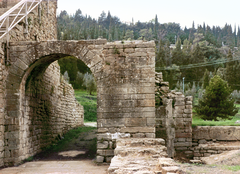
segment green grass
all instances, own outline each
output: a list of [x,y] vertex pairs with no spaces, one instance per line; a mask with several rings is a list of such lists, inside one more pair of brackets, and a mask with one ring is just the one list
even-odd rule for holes
[[67,133],[62,136],[65,137],[56,143],[43,149],[44,152],[45,150],[45,153],[58,152],[62,150],[68,146],[69,142],[73,141],[79,137],[81,133],[86,132],[88,132],[97,128],[94,127],[80,127],[73,129],[67,132]]
[[223,166],[223,168],[236,172],[234,171],[240,171],[240,165],[235,165],[237,166]]
[[[240,126],[240,124],[236,124],[234,123],[238,120],[240,120],[240,109],[238,112],[231,120],[227,120],[213,121],[205,121],[200,118],[197,114],[195,110],[193,108],[193,110],[192,127],[199,126]],[[236,104],[236,107],[240,108],[240,104]]]
[[87,122],[96,122],[97,120],[97,94],[95,93],[92,94],[94,95],[88,95],[90,94],[86,91],[82,90],[75,90],[75,97],[80,104],[84,107],[84,121]]

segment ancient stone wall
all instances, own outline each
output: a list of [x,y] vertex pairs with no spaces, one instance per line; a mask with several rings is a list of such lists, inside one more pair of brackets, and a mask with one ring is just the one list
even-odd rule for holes
[[193,141],[196,142],[203,140],[210,141],[214,140],[217,141],[239,141],[240,139],[240,127],[238,126],[197,126],[193,128]]
[[240,127],[236,126],[198,126],[193,128],[193,149],[192,147],[194,159],[199,159],[202,157],[207,157],[214,154],[219,154],[225,152],[223,151],[237,150],[239,149],[240,133]]
[[[193,152],[189,149],[192,147],[192,97],[190,96],[185,97],[181,92],[169,91],[168,84],[167,82],[163,82],[162,73],[156,73],[156,84],[155,88],[156,102],[156,137],[165,139],[169,157],[174,157],[174,148],[177,152],[180,151],[184,151],[187,156],[191,156]],[[160,102],[160,107],[159,105]]]
[[184,151],[187,156],[191,156],[192,155],[192,151],[190,149],[192,146],[192,96],[186,96],[186,97],[180,92],[176,92],[172,91],[170,95],[173,100],[173,112],[175,120],[175,141],[174,146],[176,151]]
[[[44,41],[51,40],[56,40],[57,38],[57,22],[56,18],[57,0],[53,0],[49,1],[42,1],[42,3],[31,12],[29,14],[27,18],[27,25],[24,20],[18,23],[15,28],[12,29],[9,34],[11,42],[16,41],[41,41],[46,40]],[[4,13],[6,11],[4,8],[0,8],[0,14]],[[3,43],[6,39],[6,37],[1,40]],[[26,32],[26,24],[28,27],[27,34]],[[7,3],[11,4],[10,2]]]
[[[155,77],[155,43],[140,41],[107,43],[106,40],[97,39],[99,40],[77,41],[64,41],[30,42],[14,42],[10,43],[10,59],[9,74],[7,77],[7,94],[19,93],[19,89],[25,86],[29,83],[28,77],[31,77],[30,72],[34,72],[35,68],[39,67],[38,71],[41,75],[42,70],[53,62],[65,56],[71,55],[83,61],[91,70],[97,82],[97,104],[98,140],[98,147],[97,156],[98,162],[110,161],[114,154],[115,143],[116,139],[123,137],[144,138],[155,138],[155,97],[154,93]],[[23,117],[21,108],[19,110],[19,101],[22,101],[23,95],[14,95],[14,101],[7,97],[7,104],[13,103],[14,105],[11,112],[17,113],[12,117],[10,117],[10,111],[7,112],[10,122],[8,124],[16,127],[22,129],[22,123],[15,122],[16,119]],[[16,131],[9,134],[14,136],[16,140],[25,133]],[[19,142],[16,142],[14,148],[18,150],[15,157],[22,152],[24,148],[18,149]],[[24,143],[20,138],[20,145]],[[23,80],[26,84],[22,85]]]
[[[0,41],[0,84],[0,166],[17,164],[23,159],[28,157],[36,153],[43,147],[48,145],[67,130],[78,125],[82,125],[83,121],[83,108],[75,100],[73,88],[67,83],[60,79],[60,72],[59,67],[56,62],[44,69],[45,71],[38,75],[38,81],[31,79],[35,83],[28,84],[26,91],[23,78],[28,78],[27,74],[34,70],[30,68],[29,72],[26,70],[25,76],[18,76],[21,78],[17,80],[16,75],[22,74],[24,68],[29,68],[23,65],[23,62],[18,62],[17,59],[11,60],[6,58],[6,37],[2,38]],[[17,24],[15,28],[10,31],[10,42],[15,41],[57,40],[57,35],[56,18],[57,0],[51,0],[50,2],[44,1],[28,15],[28,32],[26,33],[26,25],[25,20]],[[0,4],[4,9],[0,9],[0,13],[3,13],[17,3],[16,0],[6,1],[2,0]],[[16,61],[21,68],[13,70],[15,66],[11,63]],[[19,87],[15,89],[16,81],[19,81]],[[10,78],[12,82],[8,83]]]
[[155,112],[156,118],[156,137],[165,139],[166,144],[167,148],[168,157],[174,157],[175,152],[174,148],[175,130],[175,123],[173,115],[173,106],[172,108],[173,103],[173,99],[169,99],[169,83],[167,82],[163,82],[162,73],[157,73],[156,71],[155,76],[155,94],[156,108]]
[[64,81],[62,77],[60,79],[60,67],[56,61],[48,66],[45,73],[38,70],[40,70],[37,66],[28,76],[26,83],[21,84],[26,86],[21,88],[26,90],[21,92],[26,94],[20,94],[23,96],[22,101],[22,113],[24,113],[24,117],[21,118],[20,122],[21,126],[20,131],[20,148],[22,152],[22,156],[19,158],[22,160],[37,153],[41,151],[41,149],[51,144],[60,139],[65,132],[75,127],[83,125],[84,114],[83,107],[76,100],[74,94],[74,90],[71,85]]

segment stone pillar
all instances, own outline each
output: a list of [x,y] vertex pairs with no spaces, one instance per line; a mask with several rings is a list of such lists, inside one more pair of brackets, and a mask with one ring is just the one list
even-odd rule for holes
[[192,146],[192,96],[188,96],[186,97],[180,92],[172,92],[172,96],[174,104],[174,111],[173,111],[175,119],[176,125],[175,147],[175,150],[178,151],[184,151],[187,156],[192,156],[192,152],[190,149]]
[[156,73],[155,76],[155,86],[156,106],[156,113],[155,111],[156,117],[156,138],[161,138],[165,139],[166,144],[167,148],[168,157],[174,157],[175,150],[174,149],[175,128],[175,123],[173,118],[172,103],[173,99],[168,99],[169,87],[167,86],[169,86],[168,82],[163,82],[162,75],[162,73]]
[[132,42],[124,41],[126,42],[119,42],[109,43],[104,46],[103,53],[105,58],[104,67],[104,71],[106,75],[102,81],[98,83],[98,139],[97,162],[110,161],[114,154],[115,142],[116,139],[124,137],[143,138],[155,138],[155,97],[154,93],[155,79],[155,44],[153,41],[149,42],[138,41]]

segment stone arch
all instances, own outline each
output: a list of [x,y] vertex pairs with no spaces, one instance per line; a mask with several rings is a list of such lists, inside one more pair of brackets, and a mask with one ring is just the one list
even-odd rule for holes
[[[21,126],[23,121],[19,119],[21,115],[20,103],[22,80],[26,81],[28,75],[23,76],[31,71],[31,66],[33,69],[37,63],[44,64],[44,60],[52,62],[60,58],[61,56],[70,55],[82,60],[91,70],[97,82],[97,122],[98,126],[97,145],[97,162],[110,161],[114,154],[115,143],[116,139],[123,137],[146,138],[155,138],[155,44],[153,41],[149,42],[139,41],[131,41],[107,43],[106,40],[100,40],[80,41],[53,41],[31,42],[16,42],[10,43],[10,65],[7,69],[8,74],[6,84],[6,108],[5,123],[6,127],[5,134],[5,165],[11,162],[15,164],[19,163],[24,157],[25,152],[21,149],[22,145],[20,140],[22,139]],[[32,151],[32,149],[25,149],[25,150]]]
[[[59,59],[70,55],[75,57],[83,61],[90,69],[95,77],[100,77],[101,71],[101,65],[102,59],[100,50],[103,45],[106,41],[104,39],[98,46],[95,41],[93,46],[91,41],[85,41],[78,42],[74,41],[64,42],[59,41],[45,42],[27,42],[17,43],[17,46],[12,46],[15,44],[12,43],[10,59],[11,64],[8,68],[7,84],[6,91],[7,95],[6,102],[7,105],[6,110],[7,110],[6,117],[6,130],[7,134],[4,140],[7,142],[7,146],[5,146],[5,151],[7,152],[5,158],[14,157],[13,163],[17,163],[26,158],[39,151],[40,147],[32,149],[27,141],[31,141],[34,136],[29,138],[29,132],[31,128],[25,123],[30,121],[25,118],[30,116],[28,114],[26,117],[26,107],[30,102],[25,99],[26,95],[25,92],[28,85],[29,77],[33,75],[32,73],[37,71],[36,76],[40,73],[44,73],[48,66],[55,61]],[[47,110],[47,104],[43,104],[43,111]],[[95,49],[96,46],[99,49]]]

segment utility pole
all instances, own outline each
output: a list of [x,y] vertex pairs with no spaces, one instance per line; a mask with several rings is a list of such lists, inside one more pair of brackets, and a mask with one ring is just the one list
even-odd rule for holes
[[183,95],[184,93],[184,81],[185,77],[183,77]]

